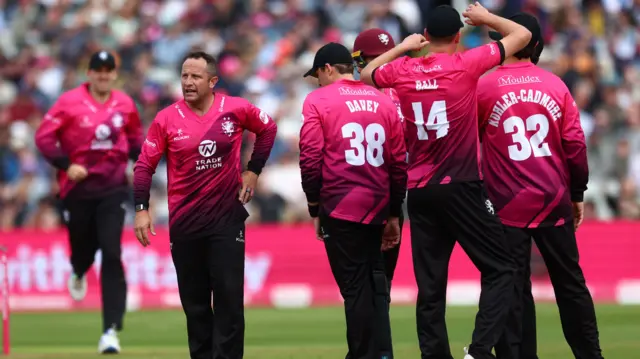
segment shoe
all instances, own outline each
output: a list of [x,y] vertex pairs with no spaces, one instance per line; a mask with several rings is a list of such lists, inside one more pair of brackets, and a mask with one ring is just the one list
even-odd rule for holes
[[121,350],[119,340],[116,332],[113,328],[106,331],[101,337],[98,346],[98,352],[101,354],[118,354]]
[[80,301],[84,299],[86,295],[87,291],[87,282],[86,277],[79,277],[74,273],[72,273],[68,280],[68,289],[71,297],[76,301]]
[[464,347],[465,356],[464,359],[475,359],[469,354],[468,353],[468,347]]

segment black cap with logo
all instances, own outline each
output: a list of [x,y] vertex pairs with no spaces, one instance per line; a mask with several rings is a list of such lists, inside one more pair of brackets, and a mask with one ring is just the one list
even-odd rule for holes
[[427,18],[426,29],[427,34],[431,37],[438,38],[445,38],[457,34],[464,25],[461,19],[460,13],[454,8],[448,5],[440,5],[430,11]]
[[[507,18],[510,20],[526,28],[531,32],[532,36],[530,41],[524,49],[533,49],[534,51],[531,60],[535,65],[538,61],[541,53],[544,47],[544,43],[540,26],[537,18],[531,14],[523,13],[519,13]],[[493,40],[500,41],[503,37],[501,34],[494,31],[489,32],[489,37]]]
[[116,60],[114,55],[107,51],[100,51],[93,54],[92,55],[89,62],[89,70],[100,70],[102,69],[113,70],[116,68]]
[[338,43],[332,42],[320,48],[317,52],[314,59],[312,68],[304,74],[304,77],[312,76],[313,77],[317,77],[317,70],[328,64],[330,65],[343,64],[349,65],[354,63],[351,52],[344,46]]

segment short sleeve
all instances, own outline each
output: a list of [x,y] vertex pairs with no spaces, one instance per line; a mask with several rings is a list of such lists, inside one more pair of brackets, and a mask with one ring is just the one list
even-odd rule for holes
[[393,88],[394,84],[397,79],[399,74],[405,63],[410,58],[406,56],[402,57],[381,66],[375,69],[372,73],[371,77],[374,85],[379,88]]
[[466,51],[461,54],[464,69],[471,75],[476,78],[480,78],[485,73],[494,67],[500,65],[504,59],[504,48],[500,42],[493,42]]

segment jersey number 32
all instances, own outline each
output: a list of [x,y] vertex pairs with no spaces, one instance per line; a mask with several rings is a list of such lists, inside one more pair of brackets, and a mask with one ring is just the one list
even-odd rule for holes
[[[524,120],[517,116],[512,116],[503,121],[503,127],[506,134],[512,134],[513,145],[508,146],[509,157],[515,161],[525,161],[533,155],[535,157],[544,157],[551,156],[551,152],[549,146],[545,141],[549,131],[549,120],[544,114],[536,114],[528,117]],[[537,131],[532,135],[527,137],[527,132],[532,132]]]
[[367,163],[374,167],[379,167],[384,163],[383,154],[383,145],[386,139],[385,132],[383,126],[377,123],[370,124],[364,128],[360,123],[351,122],[342,126],[341,132],[344,139],[350,139],[350,149],[345,150],[345,158],[347,163],[354,166],[361,166]]

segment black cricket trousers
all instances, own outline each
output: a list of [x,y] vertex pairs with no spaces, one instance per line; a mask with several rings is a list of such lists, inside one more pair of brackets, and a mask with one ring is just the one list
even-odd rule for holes
[[100,278],[101,283],[102,299],[103,331],[113,327],[117,330],[122,330],[126,304],[127,288],[124,270],[121,258],[121,240],[126,211],[124,205],[128,195],[123,190],[106,197],[89,199],[63,199],[63,217],[68,229],[71,255],[70,260],[73,272],[80,277],[84,276],[93,264],[97,250],[100,249],[102,258]]
[[422,359],[452,359],[445,320],[446,300],[449,261],[456,242],[458,242],[481,273],[481,296],[469,353],[476,359],[496,358],[491,352],[504,330],[514,289],[515,264],[510,256],[502,225],[497,218],[481,181],[474,182],[428,185],[422,188],[410,189],[408,193],[408,203],[414,271],[418,288],[416,315],[418,336]]
[[176,271],[180,298],[186,318],[190,359],[243,359],[245,326],[244,307],[245,222],[231,226],[213,235],[187,239],[171,240],[171,252]]
[[334,277],[344,301],[347,331],[348,359],[393,359],[388,308],[388,286],[385,275],[381,251],[381,242],[384,225],[370,225],[336,219],[321,214],[321,228],[324,235],[324,243],[330,266]]
[[531,290],[530,267],[532,240],[534,240],[545,262],[554,291],[560,315],[564,335],[576,359],[602,359],[597,323],[593,300],[587,288],[585,279],[579,263],[579,256],[573,221],[560,226],[533,228],[520,228],[505,226],[505,231],[518,267],[514,300],[506,331],[495,349],[498,359],[537,359],[536,325],[535,306]]

